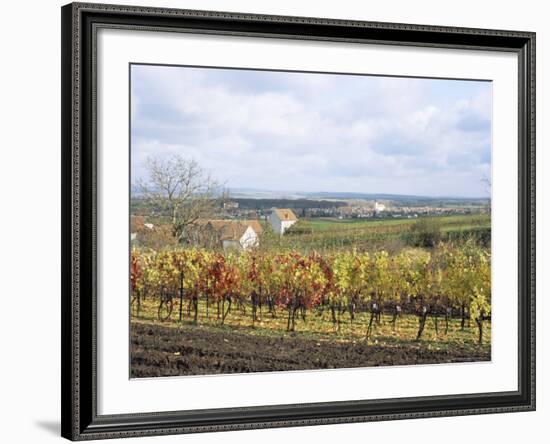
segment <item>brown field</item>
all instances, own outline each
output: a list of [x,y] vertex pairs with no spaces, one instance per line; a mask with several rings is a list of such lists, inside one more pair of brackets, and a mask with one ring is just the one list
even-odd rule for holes
[[363,341],[337,341],[306,337],[299,334],[290,334],[278,337],[241,333],[233,329],[183,325],[177,327],[137,322],[131,322],[131,378],[148,377],[217,374],[344,368],[399,365],[454,363],[452,362],[490,361],[490,345],[473,348],[467,344],[441,348],[435,347],[429,342],[400,341],[394,344],[379,345],[375,343]]

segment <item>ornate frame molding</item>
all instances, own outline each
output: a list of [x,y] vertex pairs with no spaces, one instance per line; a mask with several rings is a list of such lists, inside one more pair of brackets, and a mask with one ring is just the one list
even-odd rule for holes
[[[95,439],[327,424],[524,411],[535,410],[535,33],[525,32],[312,18],[78,3],[62,7],[62,320],[62,436],[72,440]],[[519,388],[517,392],[362,401],[348,401],[311,404],[98,416],[95,366],[96,338],[95,286],[96,282],[96,243],[95,234],[96,206],[95,121],[96,117],[95,52],[96,31],[100,27],[179,32],[200,32],[273,38],[313,39],[320,40],[516,52],[519,62],[520,118],[518,147],[519,165],[519,333]]]

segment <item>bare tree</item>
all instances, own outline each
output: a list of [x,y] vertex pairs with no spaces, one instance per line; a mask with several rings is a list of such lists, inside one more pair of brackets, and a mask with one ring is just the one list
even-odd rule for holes
[[185,242],[191,240],[191,232],[197,228],[199,219],[211,218],[220,205],[224,198],[221,192],[221,185],[217,182],[193,159],[188,159],[176,154],[171,156],[156,156],[147,158],[146,168],[149,176],[147,181],[140,180],[138,184],[143,196],[150,204],[164,215],[170,218],[174,236],[177,242]]

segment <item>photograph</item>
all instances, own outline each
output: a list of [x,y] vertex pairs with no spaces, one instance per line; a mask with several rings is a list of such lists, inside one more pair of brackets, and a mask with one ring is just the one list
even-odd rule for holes
[[130,378],[135,378],[360,368],[378,366],[407,366],[491,361],[491,225],[492,81],[481,79],[444,79],[327,72],[314,72],[131,63],[129,69],[130,128],[129,265]]

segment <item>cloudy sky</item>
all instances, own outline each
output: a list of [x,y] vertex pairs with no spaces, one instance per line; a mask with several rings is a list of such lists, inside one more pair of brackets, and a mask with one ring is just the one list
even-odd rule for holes
[[408,194],[434,196],[483,197],[489,195],[482,179],[490,177],[491,147],[491,82],[385,77],[158,66],[133,65],[131,73],[132,117],[131,121],[132,181],[148,178],[144,163],[148,156],[163,156],[175,153],[194,159],[215,178],[230,188],[249,188],[278,191],[311,191]]

